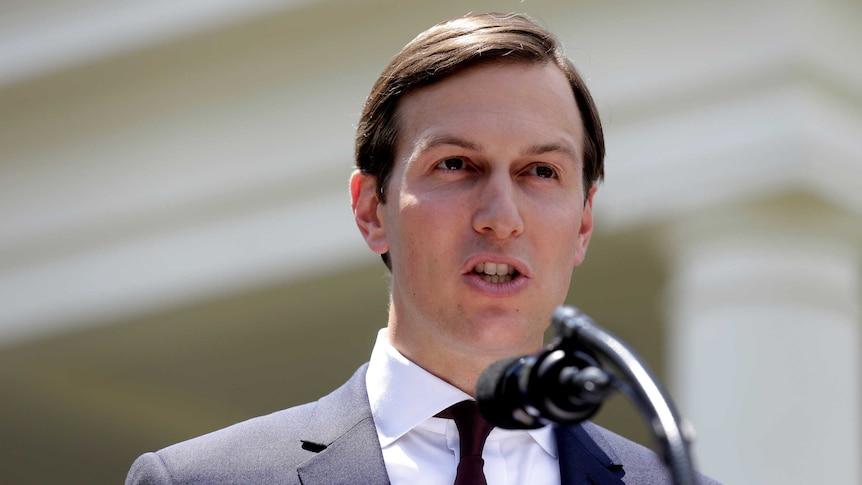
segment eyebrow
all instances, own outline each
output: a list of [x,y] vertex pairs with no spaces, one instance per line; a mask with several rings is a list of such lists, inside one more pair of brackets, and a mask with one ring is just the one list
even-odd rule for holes
[[[414,157],[418,154],[443,145],[457,146],[466,149],[477,151],[481,151],[481,145],[472,142],[452,135],[441,135],[439,136],[434,136],[419,142],[415,148],[410,158]],[[574,161],[579,162],[580,158],[574,150],[564,144],[555,142],[531,145],[521,152],[521,156],[531,156],[540,155],[548,153],[561,153],[569,157]]]
[[576,151],[565,145],[560,143],[549,143],[543,144],[532,145],[522,152],[522,156],[539,155],[547,153],[561,153],[569,157],[576,162],[580,161],[580,158],[576,152]]
[[414,154],[424,152],[442,145],[451,145],[471,150],[480,151],[481,146],[467,140],[451,135],[442,135],[428,138],[420,141],[414,150]]

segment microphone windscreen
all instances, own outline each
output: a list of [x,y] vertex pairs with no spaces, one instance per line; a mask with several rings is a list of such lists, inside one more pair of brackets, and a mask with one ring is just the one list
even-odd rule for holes
[[517,356],[500,360],[494,363],[485,370],[478,379],[475,391],[476,400],[480,411],[487,421],[496,426],[507,429],[532,429],[540,427],[541,423],[526,414],[522,408],[523,404],[521,393],[518,387],[518,370],[523,367],[522,357]]

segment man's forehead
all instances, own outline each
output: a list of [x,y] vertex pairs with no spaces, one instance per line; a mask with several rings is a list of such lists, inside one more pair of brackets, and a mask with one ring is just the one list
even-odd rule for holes
[[495,114],[505,114],[510,111],[516,116],[530,116],[565,111],[572,120],[580,122],[580,113],[571,83],[565,73],[553,63],[506,62],[490,62],[460,70],[433,83],[413,88],[403,93],[396,105],[395,116],[400,126],[408,125],[417,119],[432,116],[441,109],[446,108],[447,117],[453,114],[469,114],[469,110],[483,110]]

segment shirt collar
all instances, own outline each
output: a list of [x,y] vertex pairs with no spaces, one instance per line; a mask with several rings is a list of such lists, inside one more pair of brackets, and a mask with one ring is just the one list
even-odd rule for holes
[[377,428],[381,446],[386,447],[422,422],[454,403],[467,399],[471,399],[469,395],[423,369],[402,355],[389,343],[387,328],[379,331],[371,356],[366,375],[366,383],[372,415]]
[[[383,328],[378,333],[366,374],[366,384],[371,411],[377,430],[381,447],[387,447],[411,430],[444,409],[455,403],[473,398],[459,389],[428,372],[402,355],[389,342],[387,329]],[[547,426],[542,428],[526,431],[549,455],[556,456],[556,443],[551,427]],[[496,429],[492,433],[511,433],[516,431]]]

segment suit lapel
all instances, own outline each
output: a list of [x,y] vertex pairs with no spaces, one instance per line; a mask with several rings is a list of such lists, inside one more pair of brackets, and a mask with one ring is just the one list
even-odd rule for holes
[[595,433],[589,433],[586,428],[591,423],[584,423],[579,425],[555,428],[555,432],[557,441],[562,485],[623,485],[622,477],[624,474],[621,463],[611,447],[601,436]]
[[373,485],[380,484],[389,484],[388,478],[379,445],[375,443],[369,443],[369,438],[377,442],[376,431],[372,422],[368,420],[359,424],[323,450],[299,466],[297,470],[302,485],[352,485],[360,483]]
[[305,485],[332,485],[361,483],[372,485],[389,483],[374,423],[372,418],[365,385],[366,365],[361,367],[347,383],[332,393],[318,401],[309,425],[310,433],[302,439],[302,448],[317,453],[301,464],[297,469],[301,483]]

